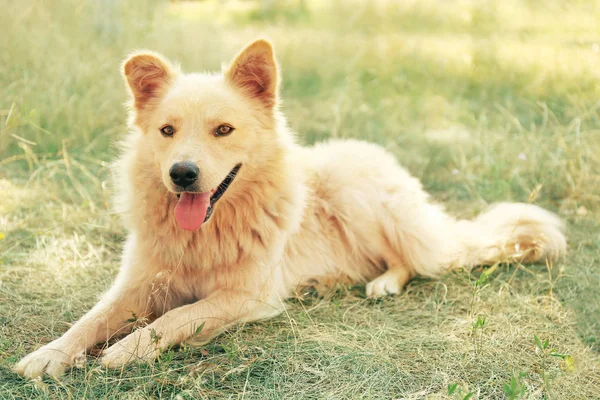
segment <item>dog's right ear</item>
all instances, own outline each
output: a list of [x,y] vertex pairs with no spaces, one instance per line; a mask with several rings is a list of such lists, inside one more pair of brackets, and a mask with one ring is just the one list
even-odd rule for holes
[[133,97],[133,105],[137,111],[141,111],[163,96],[176,75],[176,70],[168,61],[158,54],[147,51],[132,54],[123,62],[123,74]]

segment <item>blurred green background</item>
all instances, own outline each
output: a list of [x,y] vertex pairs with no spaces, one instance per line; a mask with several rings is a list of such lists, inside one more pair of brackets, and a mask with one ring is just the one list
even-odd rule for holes
[[[593,398],[600,383],[598,361],[600,322],[600,245],[600,83],[600,2],[591,0],[504,0],[341,1],[293,0],[166,1],[70,0],[58,1],[0,0],[0,257],[0,398],[83,396],[174,396],[190,389],[195,396],[210,398],[234,396],[245,390],[251,398],[292,398],[301,384],[308,388],[299,398],[457,397],[459,392],[446,393],[446,386],[455,383],[480,399],[511,397],[503,384],[514,378],[529,398]],[[174,361],[120,375],[96,376],[94,370],[69,377],[66,384],[25,384],[9,372],[9,366],[28,351],[62,333],[110,283],[118,265],[118,253],[125,233],[111,211],[109,162],[118,154],[115,144],[126,133],[126,90],[120,74],[120,61],[134,49],[148,48],[163,54],[189,72],[219,70],[244,44],[261,35],[272,38],[283,75],[283,110],[302,144],[334,137],[351,137],[374,141],[389,149],[452,213],[468,219],[494,201],[530,201],[551,209],[568,221],[569,256],[557,266],[504,266],[482,293],[469,273],[446,276],[441,282],[456,299],[439,301],[440,282],[414,281],[403,296],[372,305],[352,291],[336,299],[309,307],[293,303],[288,317],[219,338],[207,357],[223,368],[224,380],[162,384],[160,391],[152,380],[157,368],[176,368],[174,381],[188,375],[177,368],[207,359],[193,350],[176,353]],[[378,372],[368,362],[343,358],[360,344],[335,336],[346,322],[336,319],[358,305],[378,329],[356,320],[352,330],[382,333],[399,353]],[[579,370],[567,374],[556,357],[539,361],[532,338],[538,331],[577,354]],[[276,344],[265,353],[300,360],[295,367],[275,362],[254,370],[249,363],[240,375],[230,372],[250,359],[237,346],[264,346],[265,340]],[[318,344],[304,348],[303,357],[291,351],[290,332],[307,335],[317,326],[349,347],[325,348]],[[470,326],[478,319],[473,305],[480,305],[489,322],[477,345],[471,343],[475,333],[447,323],[450,316]],[[406,320],[405,332],[414,332],[409,344],[422,350],[402,361],[407,337],[387,328],[400,325]],[[317,385],[304,382],[304,368],[316,368]],[[384,351],[360,342],[372,362]],[[438,375],[411,368],[418,357]],[[472,345],[488,359],[476,361],[460,354],[471,354]],[[512,345],[497,336],[505,329],[516,333]],[[145,379],[139,391],[127,387],[128,380]],[[440,359],[440,348],[457,359]],[[547,374],[562,382],[550,385]],[[458,336],[454,347],[445,340]],[[362,381],[374,383],[367,392]],[[433,329],[439,336],[422,336]],[[111,393],[107,381],[119,389]]]

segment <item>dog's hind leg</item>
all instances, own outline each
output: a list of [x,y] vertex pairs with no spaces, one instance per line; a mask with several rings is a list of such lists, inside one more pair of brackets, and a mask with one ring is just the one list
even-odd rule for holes
[[414,275],[401,254],[390,246],[384,241],[382,259],[387,268],[385,272],[371,281],[366,286],[366,293],[368,297],[374,298],[389,295],[399,294],[402,289]]
[[414,276],[408,268],[401,264],[391,264],[384,273],[367,284],[366,289],[366,293],[368,297],[376,298],[381,296],[397,294],[401,291],[405,284]]
[[427,203],[425,198],[415,204],[402,204],[408,196],[397,196],[383,206],[380,218],[381,234],[376,240],[374,246],[377,250],[377,255],[387,267],[386,271],[367,285],[366,292],[369,297],[378,297],[386,295],[399,293],[405,284],[413,277],[417,275],[432,277],[437,277],[453,257],[452,230],[455,223],[453,219],[443,212],[441,208]]

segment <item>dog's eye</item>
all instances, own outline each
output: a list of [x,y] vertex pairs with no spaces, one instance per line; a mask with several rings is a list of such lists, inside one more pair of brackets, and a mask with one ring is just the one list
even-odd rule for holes
[[173,136],[174,132],[175,132],[174,128],[170,125],[166,125],[160,129],[161,132],[164,136],[169,137]]
[[217,136],[225,136],[231,133],[234,129],[232,126],[223,124],[217,127],[215,134]]

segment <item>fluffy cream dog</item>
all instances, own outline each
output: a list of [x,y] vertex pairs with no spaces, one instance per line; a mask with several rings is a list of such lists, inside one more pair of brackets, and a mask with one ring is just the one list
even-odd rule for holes
[[[307,149],[298,145],[278,109],[279,74],[271,43],[261,39],[245,47],[223,74],[185,74],[156,53],[142,52],[130,56],[123,65],[124,76],[132,95],[131,120],[132,130],[123,145],[123,154],[116,164],[118,201],[129,231],[119,274],[113,286],[89,312],[58,339],[23,358],[14,369],[23,376],[60,375],[90,348],[98,343],[129,333],[104,351],[101,362],[113,368],[134,360],[152,360],[166,347],[191,339],[206,341],[233,324],[276,316],[284,307],[284,301],[300,285],[322,279],[365,282],[368,297],[395,294],[415,275],[435,277],[448,268],[493,263],[506,260],[534,261],[559,256],[566,248],[560,219],[535,205],[500,203],[473,221],[457,221],[431,202],[418,181],[398,165],[394,157],[376,145],[354,140],[326,142]],[[133,330],[132,316],[152,322]]]

